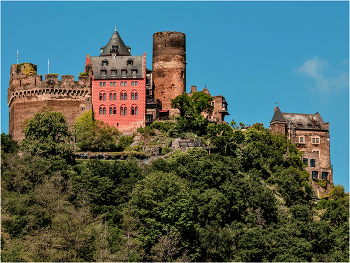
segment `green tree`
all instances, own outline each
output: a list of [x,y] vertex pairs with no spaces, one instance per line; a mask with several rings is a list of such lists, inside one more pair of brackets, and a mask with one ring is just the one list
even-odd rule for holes
[[71,133],[68,129],[68,126],[64,116],[61,112],[54,112],[45,108],[42,109],[42,110],[35,114],[33,118],[29,120],[24,130],[25,138],[21,143],[21,150],[28,152],[32,155],[37,155],[46,158],[52,158],[59,157],[68,161],[71,160],[71,156],[73,149]]
[[94,112],[91,110],[85,112],[77,118],[73,126],[74,134],[76,138],[77,144],[81,151],[114,151],[116,148],[116,138],[121,134],[115,127],[111,126],[107,123],[94,119]]
[[12,140],[12,136],[9,134],[2,133],[1,136],[1,152],[3,156],[4,152],[6,154],[10,153],[14,153],[18,152],[19,146],[17,141]]
[[213,109],[213,106],[211,105],[212,97],[204,93],[200,92],[194,92],[191,97],[190,95],[189,97],[187,93],[184,93],[171,100],[171,104],[172,108],[178,109],[180,112],[180,116],[183,118],[187,116],[191,116],[195,114],[199,115],[203,112],[208,113],[206,114],[211,114]]

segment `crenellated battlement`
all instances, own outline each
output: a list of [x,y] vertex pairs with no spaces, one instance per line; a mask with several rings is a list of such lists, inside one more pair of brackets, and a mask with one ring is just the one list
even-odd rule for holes
[[31,118],[43,107],[48,107],[55,111],[59,111],[63,113],[67,121],[69,129],[72,129],[75,119],[85,111],[92,109],[91,94],[91,76],[80,76],[76,82],[73,75],[62,75],[60,81],[58,74],[45,74],[44,79],[41,75],[37,75],[37,66],[31,63],[22,63],[20,64],[12,64],[10,72],[10,81],[8,91],[9,121],[9,132],[14,140],[21,141],[24,137],[22,126],[27,119]]
[[27,99],[31,101],[36,100],[65,99],[78,99],[80,100],[87,95],[91,95],[91,87],[90,78],[87,76],[79,76],[78,81],[75,81],[73,75],[61,75],[61,81],[58,80],[58,74],[45,74],[44,80],[42,80],[42,75],[36,75],[37,66],[30,63],[23,63],[21,64],[13,64],[11,67],[9,88],[8,89],[8,107],[12,103],[14,99],[18,99],[22,102]]

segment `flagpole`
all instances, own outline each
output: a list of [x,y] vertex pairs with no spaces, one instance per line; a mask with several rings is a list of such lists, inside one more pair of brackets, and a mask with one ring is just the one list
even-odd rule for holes
[[18,63],[18,48],[17,50],[17,65]]
[[49,71],[49,64],[50,66],[49,62],[49,58],[48,60],[48,74],[50,74]]

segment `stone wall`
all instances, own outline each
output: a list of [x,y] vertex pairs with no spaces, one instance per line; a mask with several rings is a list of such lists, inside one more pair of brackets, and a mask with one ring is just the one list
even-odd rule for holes
[[63,75],[60,82],[57,75],[53,74],[46,74],[43,81],[41,75],[25,75],[25,67],[31,66],[36,71],[36,65],[29,63],[25,63],[22,67],[18,69],[17,64],[11,65],[10,80],[8,91],[9,121],[9,132],[12,136],[14,140],[20,141],[24,138],[23,129],[23,122],[31,118],[41,109],[45,106],[53,110],[62,112],[66,119],[70,130],[72,129],[75,119],[85,111],[92,109],[91,100],[91,89],[89,77],[80,76],[78,81],[74,81],[74,76],[68,75]]
[[186,91],[186,57],[185,34],[178,32],[158,32],[153,35],[153,60],[152,64],[153,70],[153,76],[154,98],[155,100],[159,99],[162,105],[162,110],[170,110],[170,116],[177,113],[171,109],[171,100],[180,95]]

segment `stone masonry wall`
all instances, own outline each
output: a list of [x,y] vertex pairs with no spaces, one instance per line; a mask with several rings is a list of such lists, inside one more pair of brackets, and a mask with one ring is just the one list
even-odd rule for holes
[[180,95],[186,91],[186,57],[185,34],[178,32],[158,32],[153,35],[153,65],[152,63],[153,71],[154,99],[159,99],[162,105],[162,110],[169,110],[171,115],[173,113],[171,106],[171,100]]
[[67,121],[69,127],[71,130],[76,118],[85,111],[91,109],[91,92],[90,81],[88,77],[80,76],[78,81],[74,81],[74,76],[68,75],[63,75],[60,82],[57,75],[51,74],[45,74],[44,82],[41,75],[37,75],[27,76],[24,72],[25,67],[31,66],[36,72],[36,65],[29,63],[25,63],[21,68],[17,69],[17,64],[11,65],[10,80],[8,91],[9,121],[9,132],[12,136],[14,140],[21,141],[24,137],[22,125],[24,121],[34,116],[41,108],[45,106],[55,111],[59,111],[63,113]]

